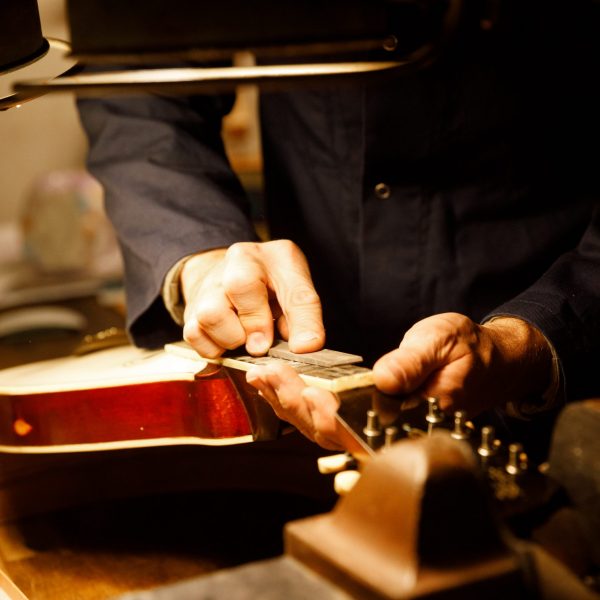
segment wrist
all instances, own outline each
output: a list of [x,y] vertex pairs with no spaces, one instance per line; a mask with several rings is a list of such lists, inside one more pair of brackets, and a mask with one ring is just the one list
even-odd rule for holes
[[192,291],[199,283],[214,264],[223,258],[227,249],[217,249],[206,252],[185,256],[176,262],[167,273],[163,282],[161,293],[165,307],[175,322],[179,325],[183,326],[185,320],[184,316],[186,301]]
[[184,304],[192,296],[195,290],[213,267],[224,259],[228,248],[217,248],[192,255],[187,258],[180,271],[179,276],[179,284]]
[[551,344],[537,328],[523,319],[508,316],[504,317],[495,317],[483,325],[490,335],[505,373],[505,386],[507,390],[507,410],[514,416],[525,416],[549,408],[553,405],[558,394],[559,382],[558,358]]

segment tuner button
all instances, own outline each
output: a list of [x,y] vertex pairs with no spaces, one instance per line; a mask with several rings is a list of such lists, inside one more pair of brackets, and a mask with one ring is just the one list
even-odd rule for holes
[[481,441],[480,445],[477,450],[479,456],[486,458],[490,457],[496,454],[497,450],[496,442],[495,437],[495,429],[491,426],[484,426],[481,430]]
[[360,472],[356,470],[346,470],[336,474],[334,478],[334,490],[338,495],[343,496],[350,492],[360,477]]
[[329,474],[341,472],[355,466],[355,462],[352,456],[346,452],[334,455],[324,456],[317,459],[317,463],[318,469],[321,474]]
[[380,436],[382,432],[377,412],[373,410],[367,410],[367,423],[363,430],[364,435],[368,438],[372,438]]
[[466,426],[466,413],[463,411],[456,411],[454,414],[454,428],[450,435],[453,438],[459,440],[464,440],[469,439],[470,433]]

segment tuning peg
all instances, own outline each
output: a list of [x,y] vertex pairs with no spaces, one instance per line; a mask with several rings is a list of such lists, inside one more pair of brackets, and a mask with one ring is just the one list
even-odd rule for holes
[[481,430],[481,441],[479,446],[477,450],[478,454],[483,458],[488,458],[495,455],[497,452],[497,442],[495,438],[495,429],[491,426],[484,426]]
[[509,454],[507,463],[504,469],[511,475],[518,475],[527,469],[527,456],[523,451],[522,445],[518,443],[509,444],[508,450]]
[[382,432],[379,419],[379,416],[376,411],[372,410],[367,410],[367,421],[366,425],[363,430],[364,435],[368,438],[374,438],[380,436]]
[[428,407],[428,413],[425,418],[428,424],[428,434],[431,434],[435,426],[440,424],[444,421],[445,417],[443,412],[439,406],[439,402],[438,398],[434,397],[427,397]]
[[454,414],[454,428],[450,434],[452,438],[459,440],[464,440],[470,438],[470,432],[466,426],[466,413],[463,411],[456,411]]
[[391,426],[384,429],[385,436],[384,447],[387,448],[391,447],[394,442],[398,440],[399,434],[398,428],[394,426]]

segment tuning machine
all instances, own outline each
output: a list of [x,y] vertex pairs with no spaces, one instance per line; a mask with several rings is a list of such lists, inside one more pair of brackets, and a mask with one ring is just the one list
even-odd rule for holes
[[379,417],[378,413],[374,409],[369,409],[366,414],[367,421],[365,426],[362,431],[369,441],[373,438],[377,438],[382,435],[382,431]]
[[527,471],[528,467],[528,458],[526,453],[524,452],[522,444],[518,443],[511,443],[508,448],[508,457],[505,469],[508,474],[512,476],[517,476]]
[[425,417],[427,424],[427,430],[428,434],[432,433],[434,428],[443,424],[446,418],[444,413],[441,409],[439,403],[439,399],[436,397],[427,397],[426,399],[428,407],[427,414]]
[[456,411],[454,414],[454,424],[450,434],[453,439],[462,440],[467,440],[471,437],[473,430],[473,424],[469,421],[467,421],[467,416],[465,411]]

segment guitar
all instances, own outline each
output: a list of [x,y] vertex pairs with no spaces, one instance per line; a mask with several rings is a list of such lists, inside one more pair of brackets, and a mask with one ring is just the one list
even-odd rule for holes
[[[127,344],[72,356],[33,363],[0,371],[0,453],[60,453],[190,444],[201,445],[229,445],[277,439],[285,430],[270,407],[246,381],[245,372],[255,365],[283,361],[294,368],[306,383],[336,393],[340,401],[337,417],[340,424],[343,445],[359,463],[368,461],[379,451],[402,437],[418,437],[451,424],[432,399],[388,397],[374,387],[371,370],[357,364],[362,357],[329,350],[299,355],[290,352],[285,342],[277,342],[264,358],[232,353],[215,360],[203,359],[184,341],[154,351],[137,348]],[[497,497],[519,506],[525,497],[540,497],[539,489],[535,494],[523,494],[523,481],[533,482],[539,488],[539,481],[524,464],[522,449],[515,446],[507,451],[492,439],[484,440],[484,428],[478,434],[461,413],[455,413],[451,436],[469,440],[484,464]],[[95,350],[97,340],[92,340],[88,347]]]
[[307,383],[337,392],[350,388],[372,386],[371,370],[348,363],[361,358],[328,350],[301,356],[301,363],[286,350],[284,343],[276,344],[267,357],[226,356],[215,361],[203,359],[186,343],[167,344],[162,350],[145,350],[127,344],[114,347],[96,349],[97,337],[83,354],[32,363],[0,371],[0,453],[53,453],[94,451],[183,444],[228,445],[275,439],[282,433],[282,425],[269,406],[245,380],[245,373],[253,364],[283,360],[296,368]]

